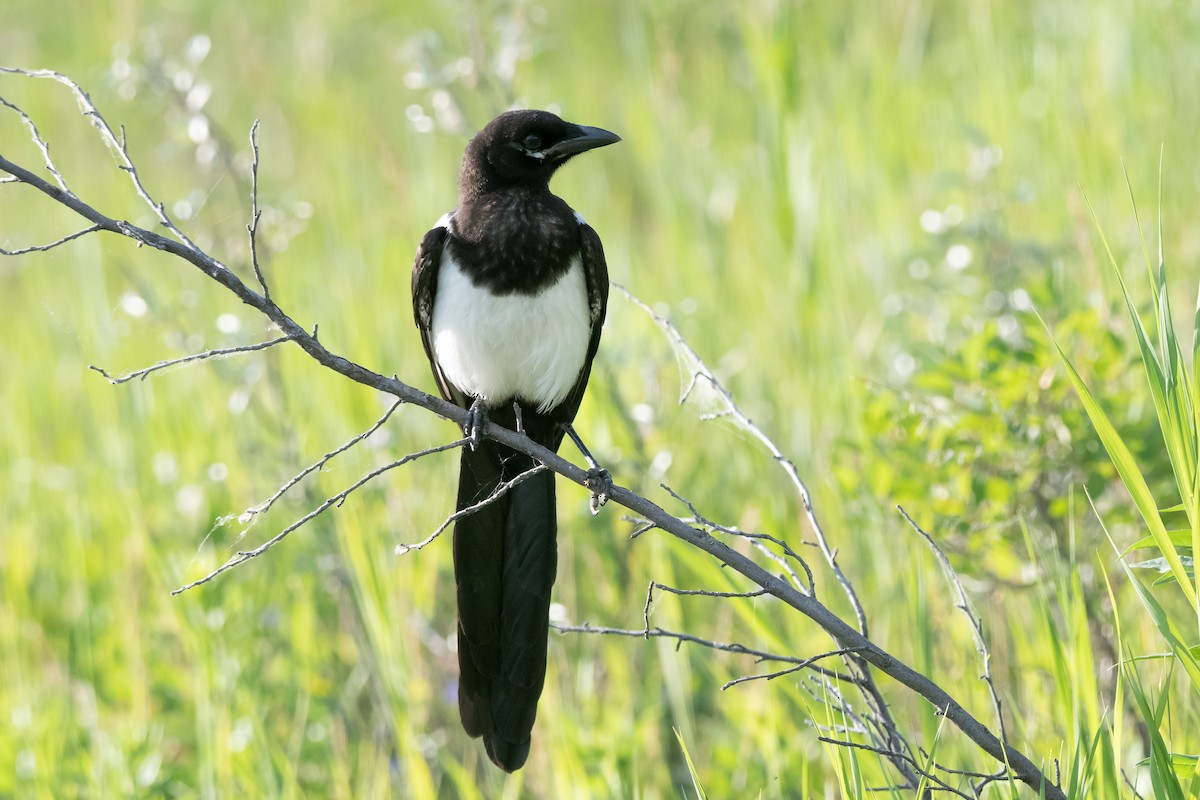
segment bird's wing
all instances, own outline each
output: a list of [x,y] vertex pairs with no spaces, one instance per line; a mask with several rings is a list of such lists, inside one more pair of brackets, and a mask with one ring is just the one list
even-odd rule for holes
[[591,226],[580,220],[581,258],[585,277],[590,321],[590,334],[587,355],[582,369],[571,391],[552,413],[555,419],[562,422],[571,422],[576,415],[589,379],[592,364],[598,348],[606,312],[609,289],[608,271],[601,241],[597,233]]
[[412,272],[412,294],[414,317],[428,359],[441,395],[448,401],[456,402],[452,388],[440,369],[433,348],[432,337],[433,313],[442,255],[447,237],[449,214],[426,234],[418,248]]

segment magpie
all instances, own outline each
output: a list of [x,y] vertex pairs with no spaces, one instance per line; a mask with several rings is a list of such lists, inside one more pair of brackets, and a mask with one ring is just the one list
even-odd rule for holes
[[621,141],[608,130],[569,123],[547,111],[515,110],[494,119],[469,142],[461,166],[457,205],[426,234],[418,249],[412,275],[413,314],[439,390],[444,398],[468,410],[469,445],[462,448],[456,510],[483,503],[503,488],[504,494],[457,520],[452,538],[458,605],[459,711],[465,732],[482,738],[491,761],[511,773],[525,764],[546,669],[549,604],[557,563],[554,473],[547,470],[510,483],[537,465],[530,457],[481,437],[484,424],[497,424],[522,432],[546,448],[557,450],[574,419],[587,384],[605,316],[609,284],[601,241],[594,229],[548,188],[556,169],[577,154]]

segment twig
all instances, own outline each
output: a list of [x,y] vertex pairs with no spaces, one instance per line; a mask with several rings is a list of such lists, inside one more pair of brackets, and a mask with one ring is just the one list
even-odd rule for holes
[[[0,103],[18,114],[30,132],[32,140],[41,152],[46,169],[51,174],[62,191],[69,195],[74,195],[67,185],[65,180],[54,163],[50,153],[49,145],[43,138],[33,120],[20,108],[0,96]],[[9,72],[7,68],[0,67],[0,72]],[[18,180],[14,176],[13,181]]]
[[[29,70],[0,66],[0,72],[24,75],[31,78],[53,80],[69,88],[75,97],[83,113],[100,133],[103,140],[117,155],[120,161],[119,168],[128,173],[138,195],[156,214],[161,224],[171,232],[191,251],[200,252],[199,248],[178,228],[167,213],[164,204],[153,199],[144,186],[135,166],[128,153],[125,131],[122,126],[119,139],[87,94],[74,80],[63,74],[52,70]],[[74,197],[61,181],[63,191]],[[49,160],[48,148],[44,156]]]
[[813,656],[785,669],[770,673],[744,676],[726,682],[721,688],[725,690],[742,683],[759,680],[770,680],[803,670],[810,667],[817,661],[834,656],[843,656],[852,652],[854,648],[844,648],[830,651]]
[[1144,800],[1143,796],[1138,792],[1137,787],[1133,780],[1130,779],[1130,778],[1123,767],[1121,771],[1122,778],[1132,791],[1137,800]]
[[81,230],[44,245],[37,245],[29,246],[12,251],[0,248],[0,255],[9,256],[18,256],[33,252],[47,251],[71,241],[102,229],[98,225],[93,225]]
[[160,361],[153,365],[121,376],[114,376],[102,368],[94,365],[89,365],[89,369],[97,372],[107,379],[113,385],[125,383],[135,379],[143,380],[151,373],[177,365],[236,354],[262,350],[295,339],[295,335],[287,335],[264,342],[227,348],[214,349],[170,360]]
[[966,617],[970,625],[975,645],[981,660],[982,672],[980,677],[987,685],[997,719],[1001,742],[1008,742],[1002,710],[1002,704],[990,671],[990,651],[983,633],[981,620],[973,612],[963,586],[945,553],[929,533],[922,529],[901,506],[897,506],[898,511],[915,532],[925,540],[938,562],[948,583],[956,595],[955,605]]
[[248,522],[251,518],[266,512],[288,491],[311,473],[321,469],[333,458],[374,434],[390,417],[403,401],[396,399],[386,411],[371,427],[347,441],[340,446],[326,453],[318,460],[295,475],[287,481],[268,499],[246,510],[238,519],[243,523]]
[[472,505],[456,511],[440,524],[437,529],[422,541],[412,544],[398,544],[395,548],[395,555],[401,555],[420,550],[427,546],[440,536],[451,524],[464,517],[472,514],[496,501],[514,487],[539,473],[546,471],[548,467],[544,464],[539,464],[521,473],[510,480],[499,484],[496,489],[483,500]]
[[247,227],[251,259],[254,272],[263,293],[264,300],[270,302],[270,293],[259,262],[257,243],[257,234],[261,211],[258,204],[258,184],[259,150],[257,134],[260,121],[256,119],[251,127],[249,137],[252,150],[251,179],[251,222]]
[[[837,550],[831,547],[816,514],[809,490],[794,463],[786,457],[774,441],[741,410],[729,392],[676,328],[621,285],[613,283],[614,287],[650,316],[667,337],[675,351],[686,356],[691,374],[689,381],[681,395],[682,404],[702,379],[722,398],[725,408],[717,417],[728,418],[762,444],[789,477],[799,497],[817,544],[853,609],[858,625],[858,630],[864,639],[869,639],[869,630],[865,611],[855,589],[837,561]],[[869,669],[859,655],[846,655],[847,666],[861,673],[861,687],[865,698],[881,721],[881,726],[886,734],[885,740],[890,748],[911,751],[911,747],[898,730],[890,710]],[[902,760],[893,760],[893,764],[904,776],[910,788],[915,788],[918,782]]]
[[922,776],[935,784],[939,790],[948,792],[968,800],[974,800],[973,796],[962,791],[952,786],[934,774],[928,771],[907,753],[896,751],[891,751],[871,745],[844,740],[835,739],[818,735],[818,741],[846,748],[863,750],[882,755],[891,760],[899,758],[905,761]]
[[859,624],[859,630],[865,636],[869,636],[865,612],[855,590],[837,562],[836,553],[829,545],[815,511],[808,488],[794,463],[789,460],[775,444],[737,405],[732,395],[716,377],[682,335],[669,321],[659,315],[622,285],[614,283],[613,286],[624,294],[628,300],[648,314],[669,339],[673,346],[685,353],[694,365],[689,385],[681,397],[686,398],[700,380],[704,380],[719,394],[726,406],[725,413],[720,416],[730,418],[766,448],[774,460],[784,469],[799,496],[819,548],[825,557],[853,608]]
[[291,533],[301,527],[333,506],[340,506],[349,495],[382,474],[424,456],[460,447],[466,443],[468,439],[459,439],[455,441],[416,452],[371,471],[348,487],[328,498],[317,507],[254,549],[236,552],[229,560],[203,577],[171,591],[173,596],[209,582],[218,576],[264,553]]
[[939,771],[971,778],[976,778],[993,780],[1002,779],[1007,775],[1007,770],[1002,769],[992,773],[984,773],[976,771],[967,770],[952,768],[944,765],[931,758],[931,754],[923,747],[918,749],[920,754],[930,763],[934,765]]
[[[782,566],[789,575],[797,588],[808,593],[812,598],[816,596],[814,576],[811,569],[804,559],[782,540],[767,534],[749,532],[736,528],[721,525],[703,516],[692,502],[675,491],[665,483],[660,483],[660,487],[666,491],[674,498],[688,507],[696,521],[709,529],[750,540],[758,550]],[[807,585],[803,582],[787,560],[762,545],[762,541],[769,541],[782,549],[784,556],[792,558],[800,564],[807,576]]]
[[656,582],[652,582],[650,586],[669,593],[684,596],[701,596],[719,598],[752,598],[769,594],[765,589],[740,592],[731,592],[708,590],[694,590],[680,589]]
[[[596,626],[586,623],[579,625],[567,625],[554,623],[550,626],[561,633],[578,633],[640,638],[664,638],[676,640],[677,648],[686,642],[715,650],[754,657],[759,662],[771,661],[796,665],[804,664],[808,660],[769,652],[747,647],[738,643],[728,643],[711,640],[685,633],[672,631],[657,627],[640,630]],[[812,665],[813,669],[834,679],[853,684],[855,679],[839,673]]]

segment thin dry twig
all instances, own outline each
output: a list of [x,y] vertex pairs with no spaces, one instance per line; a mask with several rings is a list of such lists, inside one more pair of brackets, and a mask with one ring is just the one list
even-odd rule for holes
[[898,511],[913,530],[923,538],[938,561],[946,580],[955,594],[955,607],[965,615],[970,625],[975,645],[981,660],[982,674],[979,676],[987,685],[997,719],[1000,738],[1002,742],[1008,743],[1006,729],[1002,711],[1002,703],[996,688],[990,669],[990,652],[984,634],[981,620],[972,610],[963,585],[945,553],[932,536],[916,523],[903,507],[897,506]]
[[749,675],[730,680],[721,686],[722,690],[727,690],[733,686],[752,681],[763,680],[769,681],[779,677],[785,676],[811,667],[818,661],[831,657],[848,655],[854,648],[841,648],[821,653],[803,660],[787,668],[772,673]]
[[[810,493],[795,464],[787,458],[773,440],[740,409],[732,395],[674,326],[622,286],[614,283],[614,287],[620,291],[635,305],[648,314],[668,339],[677,355],[682,354],[690,372],[689,380],[681,395],[681,403],[686,401],[702,380],[711,387],[721,399],[725,409],[709,418],[727,418],[763,445],[788,476],[798,495],[818,547],[853,609],[858,625],[858,632],[869,640],[869,630],[865,611],[856,591],[837,560],[837,550],[830,545],[815,511]],[[883,742],[887,749],[911,752],[912,748],[900,732],[866,662],[861,655],[849,654],[845,658],[847,666],[860,674],[861,680],[858,684],[884,735]],[[904,777],[911,789],[919,783],[903,760],[893,760],[893,765]]]
[[[167,213],[165,205],[157,201],[148,193],[128,152],[125,130],[121,126],[119,138],[91,100],[90,96],[70,77],[52,70],[29,70],[0,66],[0,72],[15,74],[37,79],[49,79],[64,85],[72,92],[84,115],[100,133],[102,140],[118,156],[120,169],[128,173],[138,195],[156,214],[161,224],[171,232],[190,250],[200,252],[199,248],[178,228]],[[60,186],[69,196],[75,197],[60,179]],[[44,154],[49,166],[50,159],[47,147]],[[51,167],[52,174],[58,172]],[[5,101],[5,105],[13,106]]]
[[[694,521],[704,526],[710,530],[750,540],[755,548],[785,569],[795,586],[812,597],[816,596],[815,579],[811,569],[805,560],[781,539],[767,534],[750,532],[716,523],[702,515],[691,501],[679,494],[665,483],[659,483],[661,487],[677,500],[687,506],[692,513]],[[807,581],[802,581],[789,562],[788,558],[795,560],[803,569],[807,577]],[[776,554],[762,544],[765,540],[781,548],[783,555]]]
[[865,612],[851,583],[837,563],[836,552],[829,544],[815,511],[809,490],[794,463],[786,457],[770,437],[740,409],[733,397],[673,324],[658,314],[622,285],[614,283],[614,287],[623,293],[629,301],[649,315],[678,351],[683,352],[691,363],[691,374],[688,385],[681,394],[681,402],[690,395],[699,381],[703,380],[717,392],[726,408],[713,418],[730,418],[768,450],[773,459],[784,469],[798,494],[819,549],[825,557],[853,608],[859,624],[859,630],[865,636],[869,636]]
[[366,430],[350,439],[338,447],[326,453],[319,459],[299,472],[279,487],[274,494],[262,502],[248,509],[239,517],[239,522],[248,523],[252,518],[265,513],[286,493],[310,474],[321,469],[331,460],[360,442],[366,440],[385,424],[397,408],[403,404],[402,400],[396,399],[376,422]]
[[850,749],[856,749],[872,752],[884,756],[890,760],[898,758],[902,759],[910,765],[916,772],[935,785],[936,789],[970,800],[974,800],[974,796],[966,793],[952,786],[932,772],[928,771],[908,753],[897,751],[891,751],[871,745],[847,740],[839,740],[824,736],[818,736],[818,741]]
[[286,335],[268,341],[247,345],[214,349],[170,360],[160,361],[153,365],[121,376],[114,376],[102,368],[94,365],[88,365],[90,369],[102,375],[113,385],[121,384],[137,379],[143,380],[152,373],[175,366],[205,360],[249,352],[259,351],[295,339],[295,335]]
[[678,588],[656,582],[650,582],[651,590],[655,589],[682,596],[701,596],[717,598],[754,598],[770,594],[764,589],[753,590],[740,592],[733,592],[710,590],[691,590]]
[[932,764],[940,771],[949,774],[959,775],[970,778],[976,778],[992,780],[1002,779],[1007,775],[1007,771],[1002,769],[992,773],[984,773],[975,771],[952,768],[944,765],[931,758],[931,754],[924,748],[920,747],[918,751],[922,757]]
[[452,442],[432,447],[410,454],[371,471],[351,485],[327,499],[318,506],[288,526],[275,536],[250,550],[238,551],[227,561],[203,577],[173,590],[171,594],[176,595],[209,582],[218,576],[264,553],[296,530],[332,507],[341,505],[352,493],[384,473],[422,457],[463,446],[468,440],[463,438]]
[[260,122],[257,118],[251,126],[249,137],[252,150],[251,177],[251,223],[247,225],[247,229],[252,266],[258,282],[262,290],[264,299],[270,303],[270,292],[260,265],[257,243],[258,226],[262,213],[258,204],[258,187],[259,149],[257,135]]
[[50,250],[77,239],[100,230],[100,226],[93,225],[86,228],[67,235],[59,239],[44,245],[37,245],[29,246],[15,250],[7,250],[0,247],[0,255],[9,256],[18,256],[33,252],[40,252]]
[[500,484],[484,500],[459,510],[448,517],[427,537],[422,541],[412,544],[398,544],[395,548],[395,554],[400,555],[423,549],[435,540],[452,524],[463,517],[468,516],[495,502],[514,487],[534,476],[549,469],[545,464],[539,464],[519,474],[510,480]]
[[[60,172],[55,165],[50,153],[50,146],[41,135],[34,121],[20,108],[0,96],[0,103],[18,114],[22,121],[29,130],[33,141],[41,153],[46,170],[51,174],[62,191],[69,195],[74,196]],[[0,72],[8,72],[13,71],[7,68],[0,67]],[[14,177],[12,181],[19,180]]]
[[[680,632],[672,631],[658,627],[636,630],[592,625],[588,622],[581,625],[570,625],[554,623],[550,626],[561,633],[577,633],[649,639],[654,638],[663,638],[675,640],[677,649],[685,643],[689,643],[715,650],[754,657],[758,663],[769,661],[797,665],[805,664],[809,660],[760,650],[735,643],[720,642]],[[812,664],[813,669],[834,679],[853,683],[853,678]]]

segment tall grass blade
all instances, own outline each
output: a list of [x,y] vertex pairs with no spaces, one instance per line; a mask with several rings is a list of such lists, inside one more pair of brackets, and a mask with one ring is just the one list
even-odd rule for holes
[[1156,543],[1192,606],[1197,604],[1196,591],[1187,577],[1185,570],[1172,542],[1149,488],[1131,453],[1063,350],[1051,336],[1056,351],[1067,370],[1068,375],[1101,441]]
[[707,800],[707,795],[694,764],[687,746],[679,729],[673,728],[675,734],[683,755],[699,800]]

